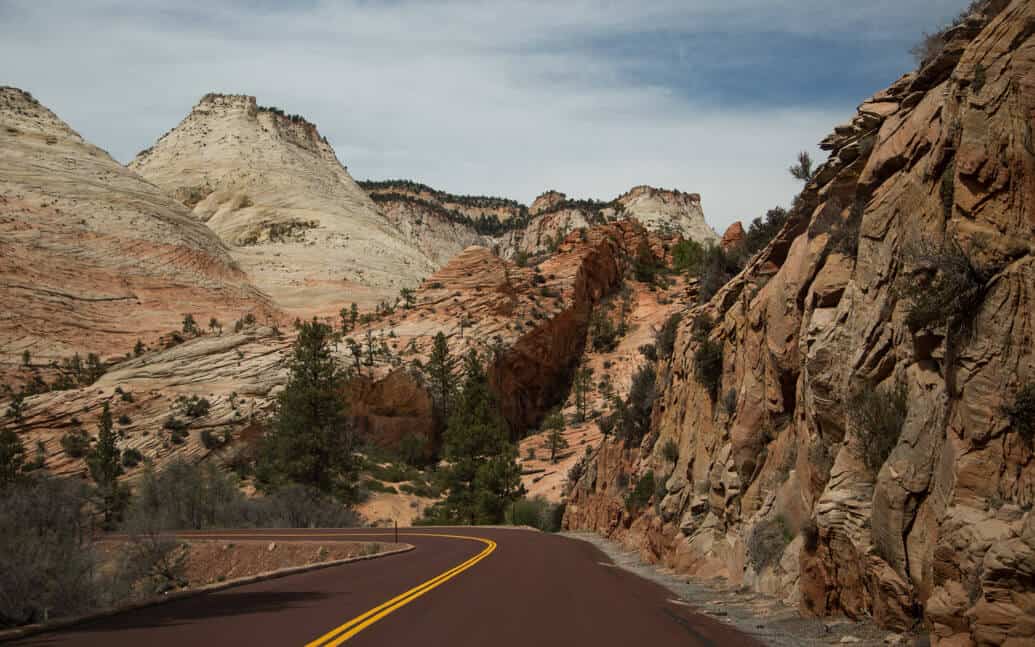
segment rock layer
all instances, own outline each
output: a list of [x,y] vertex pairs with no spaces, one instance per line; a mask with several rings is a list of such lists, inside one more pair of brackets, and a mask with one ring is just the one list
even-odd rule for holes
[[29,351],[32,365],[43,366],[76,353],[94,352],[106,357],[128,353],[139,338],[149,343],[171,329],[178,329],[185,313],[231,321],[245,312],[270,313],[268,298],[251,285],[216,235],[190,215],[183,206],[88,142],[23,90],[0,87],[0,296],[6,305],[0,319],[0,360],[8,368],[21,363],[20,353]]
[[210,94],[203,97],[184,120],[133,161],[129,167],[186,203],[230,248],[233,256],[255,284],[271,295],[278,305],[298,316],[332,314],[346,298],[369,306],[385,298],[394,298],[402,287],[413,287],[437,265],[402,235],[382,214],[337,159],[332,148],[312,124],[297,115],[287,116],[277,109],[259,107],[251,96]]

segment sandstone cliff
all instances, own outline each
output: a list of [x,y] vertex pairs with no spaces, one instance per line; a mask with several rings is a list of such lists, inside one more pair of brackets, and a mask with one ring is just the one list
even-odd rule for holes
[[203,97],[184,120],[133,161],[129,167],[193,208],[195,215],[220,236],[251,281],[272,296],[276,304],[295,315],[332,314],[345,299],[371,305],[385,298],[394,298],[402,287],[412,287],[437,266],[384,218],[364,191],[358,187],[314,125],[296,115],[287,116],[277,109],[259,107],[251,96],[210,94]]
[[[726,287],[683,319],[672,360],[658,366],[666,384],[653,411],[653,430],[637,448],[605,441],[569,498],[566,526],[598,530],[681,572],[707,577],[717,575],[783,597],[807,614],[871,616],[884,625],[902,630],[922,621],[939,645],[1030,644],[1035,640],[1035,471],[1032,446],[1019,421],[1005,414],[1023,387],[1035,381],[1035,356],[1032,352],[1035,203],[1035,6],[1025,0],[992,2],[946,33],[944,46],[920,68],[864,102],[852,122],[838,127],[823,144],[832,154],[804,191],[785,229]],[[860,413],[860,396],[889,403],[904,389],[904,419],[893,436],[886,461],[867,467],[882,438]],[[964,306],[946,325],[917,317],[917,304],[934,293]],[[660,483],[648,506],[631,513],[624,503],[630,484],[650,471]],[[695,376],[701,348],[722,349],[718,388],[705,387]],[[715,326],[695,331],[693,321],[710,315]],[[669,440],[679,449],[673,464],[662,453]],[[955,294],[945,283],[951,276],[966,276]]]
[[6,375],[21,362],[21,353],[28,350],[33,367],[43,367],[75,353],[99,353],[103,358],[130,353],[138,339],[149,344],[171,329],[179,329],[185,313],[231,321],[246,312],[268,313],[268,298],[250,284],[219,239],[177,202],[88,142],[27,93],[13,88],[0,88],[0,296],[5,306],[0,321],[0,362]]

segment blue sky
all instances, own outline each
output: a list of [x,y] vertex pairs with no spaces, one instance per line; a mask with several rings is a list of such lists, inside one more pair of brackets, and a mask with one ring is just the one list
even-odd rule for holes
[[797,186],[785,171],[799,149],[810,149],[837,124],[851,119],[856,105],[914,66],[908,51],[922,33],[950,20],[967,0],[675,0],[542,2],[433,0],[275,2],[271,0],[215,2],[0,0],[0,56],[6,62],[0,82],[30,91],[86,137],[124,163],[180,120],[203,94],[212,91],[254,94],[261,103],[305,115],[327,136],[355,178],[412,178],[451,192],[498,194],[528,202],[549,187],[575,196],[609,199],[640,183],[701,193],[707,220],[720,231],[733,220],[750,220],[774,205],[788,203]]

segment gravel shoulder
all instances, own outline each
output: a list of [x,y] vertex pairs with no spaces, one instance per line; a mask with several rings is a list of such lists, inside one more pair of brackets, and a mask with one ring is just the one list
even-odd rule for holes
[[729,624],[772,647],[808,647],[841,644],[850,644],[862,647],[890,645],[912,645],[918,647],[930,645],[926,638],[887,631],[870,622],[857,622],[843,617],[821,618],[804,618],[796,610],[769,596],[742,588],[731,587],[724,579],[701,580],[679,575],[669,570],[643,561],[637,552],[625,550],[617,543],[590,532],[564,532],[563,536],[593,544],[612,560],[615,566],[662,585],[673,593],[674,598],[702,613]]

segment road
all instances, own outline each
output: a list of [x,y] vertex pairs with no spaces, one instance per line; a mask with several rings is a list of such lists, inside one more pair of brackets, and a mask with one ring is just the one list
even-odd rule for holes
[[[671,594],[660,586],[615,567],[596,547],[578,540],[516,528],[424,528],[399,530],[399,541],[416,545],[414,551],[245,585],[128,612],[23,640],[20,645],[89,645],[151,647],[194,645],[304,645],[308,647],[424,645],[447,645],[451,647],[614,646],[684,647],[755,646],[761,643],[709,617],[671,601]],[[375,529],[277,530],[204,532],[205,538],[283,541],[344,538],[391,541],[391,535]]]

